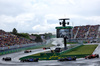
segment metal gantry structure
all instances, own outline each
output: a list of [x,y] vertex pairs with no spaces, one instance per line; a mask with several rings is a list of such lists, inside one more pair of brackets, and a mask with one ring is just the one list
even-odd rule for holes
[[[66,27],[66,24],[69,25],[69,22],[66,23],[66,20],[71,20],[68,18],[63,18],[58,20],[62,20],[62,22],[60,22],[60,25],[62,25],[62,27]],[[64,41],[64,48],[66,51],[67,47],[67,42],[66,41],[67,37],[63,37]]]

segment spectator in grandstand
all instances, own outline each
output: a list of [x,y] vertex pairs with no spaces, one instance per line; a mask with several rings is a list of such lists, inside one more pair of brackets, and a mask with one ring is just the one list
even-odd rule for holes
[[8,33],[4,32],[6,31],[0,30],[0,47],[5,47],[9,46],[18,45],[25,44],[34,43],[34,42],[27,39],[20,37],[16,37],[18,36]]
[[89,31],[89,33],[87,37],[89,38],[92,37],[93,39],[97,37],[97,36],[99,25],[92,25]]
[[90,25],[86,25],[88,26],[80,26],[79,29],[78,33],[76,37],[77,38],[85,38],[86,34],[89,29]]

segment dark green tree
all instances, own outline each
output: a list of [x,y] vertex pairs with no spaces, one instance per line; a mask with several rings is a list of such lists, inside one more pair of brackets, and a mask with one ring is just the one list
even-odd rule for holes
[[29,34],[27,33],[17,33],[17,36],[23,37],[29,39],[30,39]]
[[17,33],[17,31],[15,27],[12,31],[12,33],[16,35]]
[[45,33],[44,36],[45,34],[45,39],[50,39],[52,35],[52,33]]
[[38,42],[43,42],[40,35],[36,36],[36,37],[35,41]]

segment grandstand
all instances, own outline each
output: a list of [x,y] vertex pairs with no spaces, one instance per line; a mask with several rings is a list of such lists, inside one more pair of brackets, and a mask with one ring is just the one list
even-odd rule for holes
[[[100,42],[100,25],[87,25],[85,26],[75,26],[72,30],[73,36],[71,37],[75,40],[72,41],[71,39],[72,42],[80,41],[84,41],[89,43],[96,42]],[[3,47],[5,47],[9,49],[10,46],[10,48],[13,47],[17,47],[15,46],[19,47],[24,46],[33,45],[34,42],[35,44],[35,42],[25,38],[17,36],[8,32],[6,32],[2,30],[0,30],[0,48]],[[37,38],[36,37],[32,36],[29,37],[33,39],[33,38]],[[5,49],[3,48],[1,49],[0,50]]]
[[100,25],[87,25],[85,26],[76,26],[74,27],[72,33],[73,31],[73,38],[79,40],[83,40],[89,42],[94,42],[92,41],[99,42],[100,34]]
[[9,49],[10,46],[14,46],[19,45],[20,48],[23,44],[30,44],[35,42],[28,39],[21,37],[15,35],[8,32],[6,32],[2,30],[0,30],[0,47],[8,47]]

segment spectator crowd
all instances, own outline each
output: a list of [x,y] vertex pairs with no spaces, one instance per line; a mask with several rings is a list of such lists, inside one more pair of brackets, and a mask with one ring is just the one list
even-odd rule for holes
[[79,29],[78,33],[76,37],[77,38],[85,38],[86,34],[89,29],[90,26],[88,25],[86,26],[80,26]]
[[100,34],[97,33],[99,33],[98,30],[100,25],[88,25],[84,26],[77,26],[73,28],[73,38],[76,34],[76,37],[74,38],[80,39],[84,39],[85,38],[90,39],[94,39],[98,36],[96,35],[100,35]]
[[16,36],[16,35],[6,32],[2,30],[0,30],[0,47],[5,47],[17,45],[25,44],[34,43],[34,41],[31,41],[25,38]]
[[87,37],[90,38],[96,38],[97,37],[99,25],[95,25],[97,26],[91,26],[90,31],[89,29],[89,33]]

